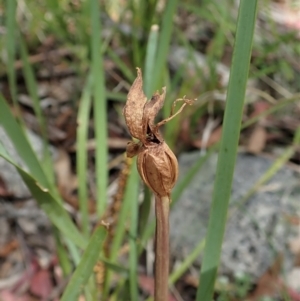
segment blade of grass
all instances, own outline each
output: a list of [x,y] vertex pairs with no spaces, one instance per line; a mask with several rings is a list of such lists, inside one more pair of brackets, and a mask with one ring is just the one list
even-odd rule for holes
[[172,273],[169,277],[169,282],[170,284],[174,284],[188,269],[197,258],[203,250],[205,246],[205,240],[203,240],[199,242],[195,248],[185,259],[178,268],[174,271]]
[[51,222],[60,230],[62,234],[69,238],[74,243],[81,248],[85,247],[87,242],[78,230],[74,223],[71,220],[66,210],[58,202],[49,191],[49,190],[42,185],[39,180],[33,177],[23,169],[14,162],[12,158],[8,155],[2,143],[0,143],[0,156],[16,167],[17,170],[30,191],[40,206],[44,211],[47,215]]
[[85,236],[88,237],[89,235],[89,227],[88,204],[87,175],[87,142],[88,126],[91,107],[92,80],[91,75],[88,76],[87,82],[84,88],[82,96],[80,101],[77,122],[78,126],[77,129],[76,150],[77,148],[76,166],[79,184],[78,185],[79,205],[80,209],[81,221],[82,229]]
[[293,103],[300,100],[300,93],[296,93],[298,94],[294,94],[292,97],[288,98],[283,98],[277,101],[275,105],[271,106],[270,108],[251,118],[244,123],[241,128],[243,129],[248,127],[261,119],[261,118],[271,114],[283,108],[289,104]]
[[296,131],[294,136],[294,140],[292,145],[286,149],[284,151],[273,163],[264,173],[254,184],[247,192],[247,193],[238,200],[234,202],[235,206],[239,207],[249,199],[260,187],[271,179],[289,160],[294,154],[296,150],[300,143],[300,126]]
[[42,186],[48,189],[51,188],[46,177],[37,157],[20,126],[15,119],[12,114],[9,107],[6,102],[2,95],[0,93],[0,125],[2,125],[10,138],[13,144],[19,155],[22,159],[28,168],[33,177],[37,179]]
[[[121,208],[119,213],[118,220],[115,231],[115,235],[110,250],[110,255],[109,260],[111,263],[115,263],[117,259],[118,253],[122,243],[126,229],[126,224],[128,213],[130,210],[130,206],[133,201],[131,198],[132,191],[135,191],[136,187],[138,187],[139,183],[139,177],[137,173],[133,171],[136,167],[136,162],[135,164],[136,159],[131,160],[131,165],[129,169],[129,175]],[[111,271],[107,270],[104,286],[103,293],[104,300],[108,293],[110,283]]]
[[127,98],[127,95],[123,93],[114,92],[106,91],[106,98],[109,99],[115,100],[118,101],[125,102]]
[[153,87],[154,89],[158,88],[160,83],[162,79],[163,72],[166,66],[166,63],[169,51],[169,47],[170,45],[172,32],[173,22],[173,18],[177,8],[178,0],[175,0],[166,2],[166,7],[164,12],[163,17],[159,39],[154,71],[152,75],[153,77]]
[[105,238],[106,234],[106,229],[102,226],[97,228],[93,234],[83,255],[81,260],[71,278],[67,286],[61,299],[61,301],[70,301],[77,300],[79,294],[81,289],[87,282],[93,272],[93,268],[96,263],[98,258],[101,251],[101,247]]
[[129,272],[130,294],[131,300],[138,300],[138,284],[137,275],[138,271],[137,268],[138,254],[137,250],[138,220],[138,198],[139,178],[138,171],[135,165],[132,170],[132,174],[128,181],[126,186],[126,190],[128,190],[128,194],[126,196],[131,200],[130,221],[130,238],[129,245],[130,249],[129,256]]
[[236,35],[229,83],[226,104],[222,135],[214,187],[213,199],[209,221],[203,260],[201,268],[200,284],[197,291],[197,301],[204,300],[211,300],[213,295],[215,281],[219,264],[221,249],[226,223],[227,212],[230,196],[240,130],[245,92],[248,75],[257,8],[257,0],[252,1],[241,0],[239,10]]
[[129,7],[132,13],[132,22],[131,35],[132,41],[131,39],[132,47],[132,58],[135,66],[140,66],[141,64],[142,49],[141,45],[139,41],[140,30],[142,26],[141,22],[142,23],[143,19],[141,19],[139,8],[140,4],[143,1],[136,1],[133,0],[129,1]]
[[90,0],[91,33],[92,71],[92,75],[94,83],[94,121],[95,125],[96,147],[95,153],[96,161],[96,175],[97,197],[97,212],[98,216],[102,216],[105,210],[106,205],[107,193],[108,171],[107,160],[108,162],[107,145],[107,108],[105,86],[104,70],[101,49],[101,26],[99,21],[100,15],[99,0]]
[[69,257],[61,238],[59,230],[57,228],[53,228],[53,234],[55,238],[56,247],[57,257],[58,255],[60,265],[62,269],[63,273],[64,276],[68,276],[71,273],[72,269],[72,268]]
[[16,29],[16,4],[17,6],[16,0],[6,0],[6,7],[7,8],[6,15],[6,24],[5,24],[7,32],[6,37],[6,45],[8,74],[9,86],[11,95],[14,105],[18,112],[18,116],[20,116],[18,107],[17,98],[16,72],[15,71],[14,64],[16,52],[16,48],[15,45],[16,41],[15,37]]
[[116,65],[119,70],[121,71],[128,81],[133,82],[135,78],[135,74],[133,72],[123,61],[116,53],[114,53],[116,52],[109,47],[106,50],[106,51],[108,55]]
[[48,181],[51,186],[51,190],[54,192],[56,191],[54,171],[53,164],[48,144],[47,138],[46,123],[40,106],[39,99],[37,92],[38,90],[33,71],[31,66],[29,62],[27,49],[22,37],[20,37],[20,48],[21,56],[23,63],[23,72],[26,84],[27,89],[32,100],[34,111],[37,117],[38,122],[40,127],[43,141],[43,157],[41,160],[44,164],[40,164],[43,169],[45,174],[47,177]]
[[147,44],[145,63],[144,72],[144,83],[143,87],[148,100],[152,96],[153,90],[154,79],[153,75],[155,67],[155,61],[157,50],[159,34],[159,29],[158,25],[152,25],[149,36]]

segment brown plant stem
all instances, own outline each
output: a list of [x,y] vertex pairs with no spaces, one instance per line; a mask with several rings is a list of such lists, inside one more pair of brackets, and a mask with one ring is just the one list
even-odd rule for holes
[[169,260],[169,221],[170,199],[168,196],[162,197],[156,196],[155,199],[156,228],[155,254],[155,286],[154,301],[168,301],[168,292]]

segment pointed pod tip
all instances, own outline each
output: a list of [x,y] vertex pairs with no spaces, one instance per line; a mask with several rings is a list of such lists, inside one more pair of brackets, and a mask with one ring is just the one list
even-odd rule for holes
[[136,66],[137,74],[138,77],[142,77],[142,72],[141,68],[137,67]]

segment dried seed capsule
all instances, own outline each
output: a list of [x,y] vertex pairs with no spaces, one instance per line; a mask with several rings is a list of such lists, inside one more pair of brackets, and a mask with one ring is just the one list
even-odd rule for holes
[[176,158],[174,154],[164,141],[161,143],[150,143],[145,146],[144,144],[137,158],[137,165],[139,173],[141,177],[148,187],[157,195],[161,197],[166,196],[170,196],[171,190],[174,186],[178,176],[178,163]]

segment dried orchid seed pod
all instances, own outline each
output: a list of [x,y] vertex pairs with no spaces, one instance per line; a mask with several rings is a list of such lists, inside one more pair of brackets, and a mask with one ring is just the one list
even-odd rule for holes
[[154,143],[149,144],[146,146],[142,146],[137,158],[137,165],[139,173],[141,177],[148,187],[159,197],[170,196],[171,190],[174,186],[177,180],[178,176],[178,163],[176,158],[174,154],[164,141],[158,144]]
[[[138,163],[138,170],[143,180],[156,195],[161,197],[170,196],[171,190],[175,184],[178,176],[178,165],[176,157],[164,141],[159,131],[159,127],[169,121],[182,111],[187,104],[192,104],[193,101],[184,98],[176,100],[172,107],[171,116],[156,124],[155,119],[158,113],[163,106],[166,94],[166,88],[163,86],[161,95],[157,90],[148,102],[143,90],[143,81],[141,69],[137,67],[137,77],[134,82],[129,91],[126,104],[123,111],[126,123],[130,133],[133,137],[139,139],[139,142],[132,142],[128,143],[126,151],[128,157],[138,156],[137,165]],[[179,101],[185,102],[178,111],[174,113],[175,104]]]

